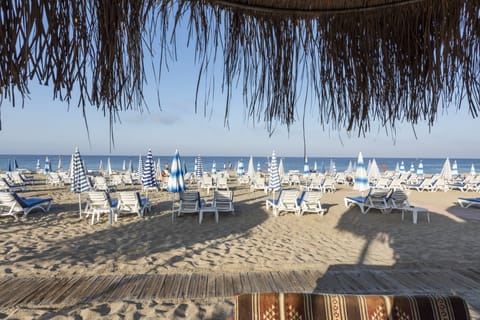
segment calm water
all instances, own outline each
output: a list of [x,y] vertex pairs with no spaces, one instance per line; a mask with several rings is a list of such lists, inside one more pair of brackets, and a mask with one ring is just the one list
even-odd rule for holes
[[[51,163],[52,170],[56,172],[60,159],[63,170],[68,169],[70,163],[71,155],[0,155],[0,170],[7,170],[9,161],[13,167],[15,159],[19,168],[24,169],[35,170],[37,165],[37,160],[40,164],[40,168],[44,169],[46,157],[48,157]],[[375,158],[378,165],[385,164],[388,170],[394,170],[397,163],[404,162],[406,171],[410,169],[412,163],[416,168],[419,162],[422,161],[425,174],[431,174],[440,173],[446,158],[425,158],[421,159],[413,158]],[[139,156],[102,156],[82,155],[82,158],[89,170],[98,170],[101,162],[106,170],[107,159],[110,158],[111,164],[113,170],[122,170],[124,161],[127,167],[131,161],[133,169],[137,170],[139,160]],[[202,157],[203,163],[204,171],[210,171],[214,162],[218,171],[223,169],[224,165],[228,167],[231,162],[232,169],[235,169],[239,161],[243,162],[246,170],[250,156],[240,157],[208,156]],[[330,158],[308,158],[310,169],[314,169],[314,164],[316,161],[318,170],[323,172],[329,169],[333,161],[337,172],[345,171],[350,163],[355,164],[356,158],[343,158],[334,157]],[[477,169],[480,169],[480,159],[450,159],[452,165],[455,160],[458,165],[458,170],[461,174],[470,172],[471,165],[474,164]],[[299,170],[303,172],[304,161],[302,157],[282,157],[284,165],[285,171],[292,170]],[[267,163],[271,160],[266,157],[253,157],[255,170],[259,164],[261,170],[267,170]],[[186,165],[189,172],[194,170],[195,156],[182,156],[182,160]],[[172,156],[154,156],[155,163],[160,159],[162,168],[167,163],[171,164]],[[364,158],[365,166],[371,158]]]

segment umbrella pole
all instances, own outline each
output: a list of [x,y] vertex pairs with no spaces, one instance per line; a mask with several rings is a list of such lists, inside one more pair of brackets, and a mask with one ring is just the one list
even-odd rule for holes
[[78,194],[79,202],[79,215],[81,219],[82,217],[82,213],[81,198],[81,193]]
[[174,205],[175,207],[175,193],[172,193],[172,222],[174,221],[175,215],[175,210]]

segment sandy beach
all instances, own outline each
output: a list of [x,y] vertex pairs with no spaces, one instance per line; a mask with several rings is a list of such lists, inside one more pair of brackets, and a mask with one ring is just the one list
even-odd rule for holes
[[[38,183],[21,194],[25,196],[48,196],[53,198],[53,204],[49,213],[34,212],[17,222],[9,217],[0,217],[1,241],[0,271],[1,277],[60,277],[106,275],[243,272],[308,270],[325,271],[334,266],[363,267],[442,269],[447,270],[458,266],[476,268],[480,265],[480,214],[479,209],[461,209],[454,204],[459,196],[479,196],[473,192],[423,192],[411,191],[409,198],[412,204],[428,208],[431,214],[431,222],[427,224],[425,216],[421,215],[417,225],[413,224],[411,213],[402,221],[400,212],[385,214],[375,211],[363,215],[358,208],[344,208],[343,196],[359,194],[346,185],[339,185],[336,192],[323,194],[322,205],[329,210],[325,215],[309,214],[299,217],[288,213],[275,218],[265,208],[266,194],[261,191],[252,192],[244,186],[231,182],[235,197],[236,215],[221,214],[219,224],[215,223],[212,215],[206,215],[202,224],[198,224],[198,215],[185,215],[171,220],[172,193],[151,191],[147,195],[153,205],[151,214],[142,219],[135,215],[123,216],[111,226],[105,215],[100,223],[92,225],[78,214],[78,195],[70,192],[68,187],[50,186]],[[206,299],[188,299],[182,300],[154,299],[135,301],[93,302],[80,305],[22,306],[0,309],[0,319],[155,319],[222,319],[232,315],[233,297],[217,297]],[[476,291],[465,297],[469,304],[480,305]],[[213,197],[202,189],[200,195],[208,201]],[[139,190],[139,186],[124,186],[119,189]],[[472,316],[477,317],[479,311],[471,308]]]

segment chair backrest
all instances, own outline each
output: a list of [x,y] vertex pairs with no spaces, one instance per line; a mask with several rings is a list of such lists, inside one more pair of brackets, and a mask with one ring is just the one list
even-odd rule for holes
[[87,193],[88,197],[89,207],[92,208],[108,208],[112,206],[111,200],[106,192],[102,191],[91,191]]
[[282,190],[282,191],[279,197],[279,202],[284,204],[288,204],[297,203],[297,199],[299,194],[299,191],[297,190]]
[[126,207],[134,209],[140,207],[140,196],[138,192],[132,191],[121,191],[123,192],[119,192],[119,207]]
[[322,192],[318,191],[305,191],[301,200],[300,205],[303,208],[305,208],[319,205],[321,197],[322,197]]
[[214,192],[213,202],[213,206],[217,208],[218,211],[233,211],[233,195],[234,197],[233,191],[219,190],[218,190]]
[[371,191],[368,196],[369,204],[374,207],[379,206],[386,206],[387,204],[387,200],[390,190],[391,189],[371,189]]
[[184,191],[180,193],[180,205],[179,212],[196,212],[200,210],[200,196],[199,192],[195,191]]
[[23,210],[23,209],[22,205],[18,202],[18,198],[15,193],[11,192],[0,192],[0,208],[5,208],[13,212],[14,211],[19,211]]
[[388,199],[388,203],[394,208],[401,208],[409,205],[408,200],[408,194],[403,190],[396,190],[390,195]]

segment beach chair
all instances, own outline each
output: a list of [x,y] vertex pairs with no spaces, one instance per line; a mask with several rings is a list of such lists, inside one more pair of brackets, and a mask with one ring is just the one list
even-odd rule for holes
[[303,215],[305,212],[309,212],[316,213],[321,215],[325,215],[326,210],[322,208],[321,203],[322,192],[318,191],[305,191],[302,196],[299,204],[300,210],[299,215]]
[[119,193],[119,199],[117,209],[115,213],[115,221],[117,221],[119,215],[129,213],[136,213],[140,217],[144,217],[145,212],[151,212],[151,205],[148,198],[141,198],[140,193],[133,191],[124,191]]
[[272,207],[274,216],[279,216],[279,213],[283,211],[290,212],[294,212],[297,216],[300,212],[300,208],[297,200],[299,196],[299,190],[282,190],[279,195],[278,199],[274,200],[267,200],[267,205],[266,203],[267,208]]
[[[202,201],[200,197],[200,193],[197,191],[184,191],[180,193],[180,200],[178,209],[176,211],[178,216],[179,216],[186,213],[198,213],[200,210],[202,205]],[[174,217],[173,215],[172,218]]]
[[91,216],[91,224],[93,225],[96,217],[98,223],[100,219],[100,215],[104,213],[109,213],[109,221],[112,222],[116,214],[117,216],[117,211],[118,199],[112,199],[109,194],[105,191],[91,191],[87,193],[87,200],[86,205],[84,210],[86,217]]
[[208,175],[204,175],[202,178],[200,185],[200,188],[205,189],[207,189],[207,194],[209,194],[210,190],[214,188],[213,182],[213,178],[212,177]]
[[222,174],[217,177],[216,188],[216,190],[229,190],[228,180],[226,176]]
[[480,206],[480,198],[478,197],[476,198],[459,198],[457,199],[457,203],[463,208],[468,208],[472,206]]
[[406,191],[402,190],[396,190],[391,193],[387,199],[387,203],[391,211],[392,210],[396,209],[398,210],[402,210],[406,207],[411,207],[408,200],[408,194]]
[[335,183],[335,179],[332,177],[326,177],[322,184],[322,192],[326,193],[327,192],[335,192],[336,190]]
[[432,191],[434,187],[435,181],[433,178],[425,178],[421,183],[414,185],[408,185],[406,186],[410,189],[415,189],[420,192],[425,191]]
[[108,183],[106,178],[102,176],[95,176],[94,178],[94,182],[93,186],[95,190],[100,191],[106,191],[107,193],[112,191],[116,191],[117,187],[115,185],[111,184]]
[[0,192],[0,216],[11,216],[18,220],[17,213],[23,213],[24,217],[27,217],[30,212],[35,209],[38,209],[44,212],[48,212],[51,206],[52,198],[30,198],[22,197],[18,196],[15,192]]
[[27,188],[26,187],[25,185],[17,185],[12,182],[11,182],[5,178],[0,178],[0,191],[11,191],[9,192],[23,191]]
[[390,189],[372,189],[372,191],[367,198],[365,206],[366,209],[365,209],[364,213],[367,213],[369,210],[374,209],[381,211],[382,213],[386,213],[387,212],[391,209],[387,201],[389,197]]
[[234,214],[234,203],[233,198],[234,194],[233,191],[221,190],[216,190],[218,191],[214,191],[214,194],[212,203],[212,207],[216,208],[218,212],[230,212]]
[[266,192],[267,194],[267,185],[265,181],[265,177],[260,176],[256,176],[253,182],[250,187],[250,191],[253,192],[256,190],[263,190],[265,194]]

